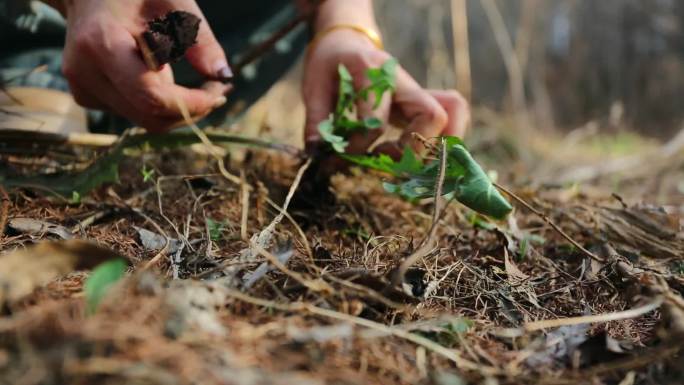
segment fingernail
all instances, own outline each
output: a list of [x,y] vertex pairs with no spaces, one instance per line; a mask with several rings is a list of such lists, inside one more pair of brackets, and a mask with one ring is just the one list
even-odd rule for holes
[[234,76],[234,75],[232,70],[228,64],[224,62],[220,62],[217,66],[218,68],[216,74],[217,72],[217,78],[222,81],[227,81],[231,80]]
[[227,98],[224,96],[220,96],[215,100],[214,107],[214,108],[218,108],[226,104],[227,102]]

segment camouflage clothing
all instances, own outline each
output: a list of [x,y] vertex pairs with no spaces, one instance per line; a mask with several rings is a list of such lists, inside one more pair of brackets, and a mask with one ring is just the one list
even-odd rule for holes
[[[14,78],[10,85],[50,88],[68,91],[68,85],[61,72],[62,50],[66,28],[65,21],[57,11],[37,1],[21,0],[0,0],[0,83]],[[294,18],[298,12],[292,0],[254,0],[247,2],[226,2],[211,0],[198,0],[199,4],[219,41],[224,48],[231,62],[235,62],[251,47],[266,39]],[[230,95],[228,104],[208,117],[202,124],[218,125],[228,123],[239,116],[268,90],[298,59],[309,38],[308,28],[303,24],[279,42],[274,50],[264,55],[254,63],[244,68],[235,83],[235,91]],[[90,111],[90,130],[101,132],[117,132],[130,125],[125,120],[97,111]],[[177,83],[188,86],[198,86],[203,80],[186,61],[173,65]],[[47,65],[47,71],[16,78],[41,65]]]

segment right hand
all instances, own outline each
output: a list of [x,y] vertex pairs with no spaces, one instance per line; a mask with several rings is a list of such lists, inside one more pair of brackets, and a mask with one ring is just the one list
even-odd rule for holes
[[227,101],[225,95],[231,87],[218,81],[209,81],[200,89],[185,88],[175,84],[171,68],[167,64],[159,71],[150,70],[146,65],[138,49],[135,37],[140,35],[147,27],[147,21],[175,10],[191,12],[202,19],[198,36],[198,43],[187,51],[186,57],[194,68],[206,78],[217,80],[229,78],[232,74],[223,50],[215,38],[205,18],[194,0],[66,0],[67,34],[64,52],[63,71],[76,102],[87,108],[111,111],[129,119],[152,132],[164,132],[183,120],[177,101],[183,101],[193,119],[202,117]]

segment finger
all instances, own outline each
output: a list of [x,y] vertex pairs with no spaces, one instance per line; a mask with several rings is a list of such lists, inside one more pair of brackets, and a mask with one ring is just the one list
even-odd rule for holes
[[306,108],[306,120],[304,137],[307,150],[313,150],[321,140],[318,126],[321,122],[329,118],[330,114],[333,112],[335,100],[337,93],[334,77],[328,75],[328,71],[305,71],[305,77],[314,76],[315,79],[304,79],[303,97]]
[[217,40],[207,20],[204,16],[201,10],[195,1],[189,1],[188,10],[201,18],[202,22],[200,23],[197,40],[197,43],[188,49],[185,56],[193,67],[201,74],[208,78],[227,81],[233,78],[233,72],[229,65],[223,48]]
[[229,86],[225,85],[207,90],[201,89],[191,89],[179,86],[172,82],[171,69],[167,66],[159,72],[149,71],[139,54],[134,38],[129,34],[118,33],[112,37],[108,48],[109,52],[116,52],[116,55],[104,55],[109,60],[101,60],[98,64],[104,68],[103,72],[120,93],[126,97],[136,109],[134,116],[149,115],[153,117],[178,119],[182,117],[178,103],[179,99],[186,107],[191,116],[203,116],[218,106],[225,103],[226,99],[223,93],[228,91]]
[[69,90],[76,103],[84,108],[102,110],[107,110],[107,105],[97,93],[91,90],[104,90],[109,84],[106,79],[95,66],[83,66],[84,61],[70,59],[75,56],[65,54],[65,59],[62,64],[62,72],[68,83]]
[[465,136],[469,126],[471,117],[469,104],[465,98],[457,91],[439,90],[429,90],[428,92],[433,96],[444,109],[448,116],[448,121],[441,135],[448,136],[456,136],[462,138]]
[[78,84],[70,84],[69,89],[71,94],[78,105],[87,109],[104,111],[108,110],[107,105],[103,102],[101,98],[97,97],[94,93],[88,91],[87,88],[83,87]]
[[424,151],[423,145],[412,137],[414,133],[418,134],[426,138],[431,138],[439,136],[443,133],[448,121],[448,117],[447,113],[434,96],[433,96],[421,87],[405,70],[400,68],[397,77],[397,89],[393,99],[393,113],[400,116],[407,124],[400,139],[400,145],[404,146],[408,145],[418,152]]
[[98,109],[110,111],[118,115],[126,117],[151,132],[163,132],[173,126],[178,124],[179,120],[177,117],[157,117],[141,111],[138,107],[133,105],[102,73],[92,73],[86,76],[89,85],[99,85],[90,89],[96,90],[108,90],[105,92],[99,92],[97,99],[101,104],[103,108]]

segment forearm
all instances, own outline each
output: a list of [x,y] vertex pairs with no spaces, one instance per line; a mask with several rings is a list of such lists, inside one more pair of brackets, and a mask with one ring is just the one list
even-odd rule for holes
[[349,24],[357,25],[372,29],[377,31],[377,26],[374,15],[372,0],[326,0],[320,7],[314,26],[316,31],[322,31],[334,25]]

